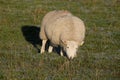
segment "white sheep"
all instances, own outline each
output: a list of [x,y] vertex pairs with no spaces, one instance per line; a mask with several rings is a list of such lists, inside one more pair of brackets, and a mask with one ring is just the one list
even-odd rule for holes
[[45,17],[44,17],[42,22],[40,34],[40,39],[41,37],[42,41],[41,53],[44,53],[45,49],[45,45],[48,39],[49,41],[50,39],[51,45],[49,47],[48,52],[52,52],[53,47],[51,46],[55,46],[60,45],[61,47],[61,53],[60,51],[61,56],[63,55],[63,51],[65,51],[67,56],[69,59],[73,59],[76,55],[77,50],[80,45],[83,45],[85,36],[85,26],[82,20],[77,17],[73,16],[70,12],[62,10],[58,11],[52,11],[45,15]]

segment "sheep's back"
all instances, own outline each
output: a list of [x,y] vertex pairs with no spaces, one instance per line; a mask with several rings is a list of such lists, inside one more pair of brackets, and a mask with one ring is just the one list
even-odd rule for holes
[[73,35],[74,40],[78,42],[80,44],[84,41],[85,35],[85,26],[83,21],[77,17],[73,16],[72,19],[73,17],[74,28],[74,32],[73,30],[74,37]]
[[45,26],[47,26],[53,23],[54,23],[54,21],[58,18],[63,17],[61,16],[72,15],[69,11],[61,10],[57,10],[59,11],[55,10],[53,11],[52,11],[46,14],[43,19],[42,21],[40,33],[40,38],[43,39],[47,39],[47,38],[46,34],[44,30]]

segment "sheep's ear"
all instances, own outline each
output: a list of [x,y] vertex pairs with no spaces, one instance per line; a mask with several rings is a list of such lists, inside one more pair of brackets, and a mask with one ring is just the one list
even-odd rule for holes
[[67,41],[65,40],[61,40],[62,44],[67,45]]
[[81,47],[84,43],[84,42],[83,40],[80,44]]

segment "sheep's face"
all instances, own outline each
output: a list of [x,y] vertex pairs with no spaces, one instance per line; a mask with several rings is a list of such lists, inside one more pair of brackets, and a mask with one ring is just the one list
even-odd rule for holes
[[65,51],[67,56],[69,59],[73,59],[76,55],[76,53],[78,48],[78,44],[74,41],[66,41],[66,46],[64,46],[64,51]]

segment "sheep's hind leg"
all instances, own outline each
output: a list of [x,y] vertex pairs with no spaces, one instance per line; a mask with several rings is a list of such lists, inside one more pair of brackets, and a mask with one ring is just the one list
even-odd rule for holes
[[41,53],[44,53],[45,51],[45,47],[47,40],[42,40],[42,42]]
[[53,48],[50,44],[48,51],[50,54],[52,52]]

